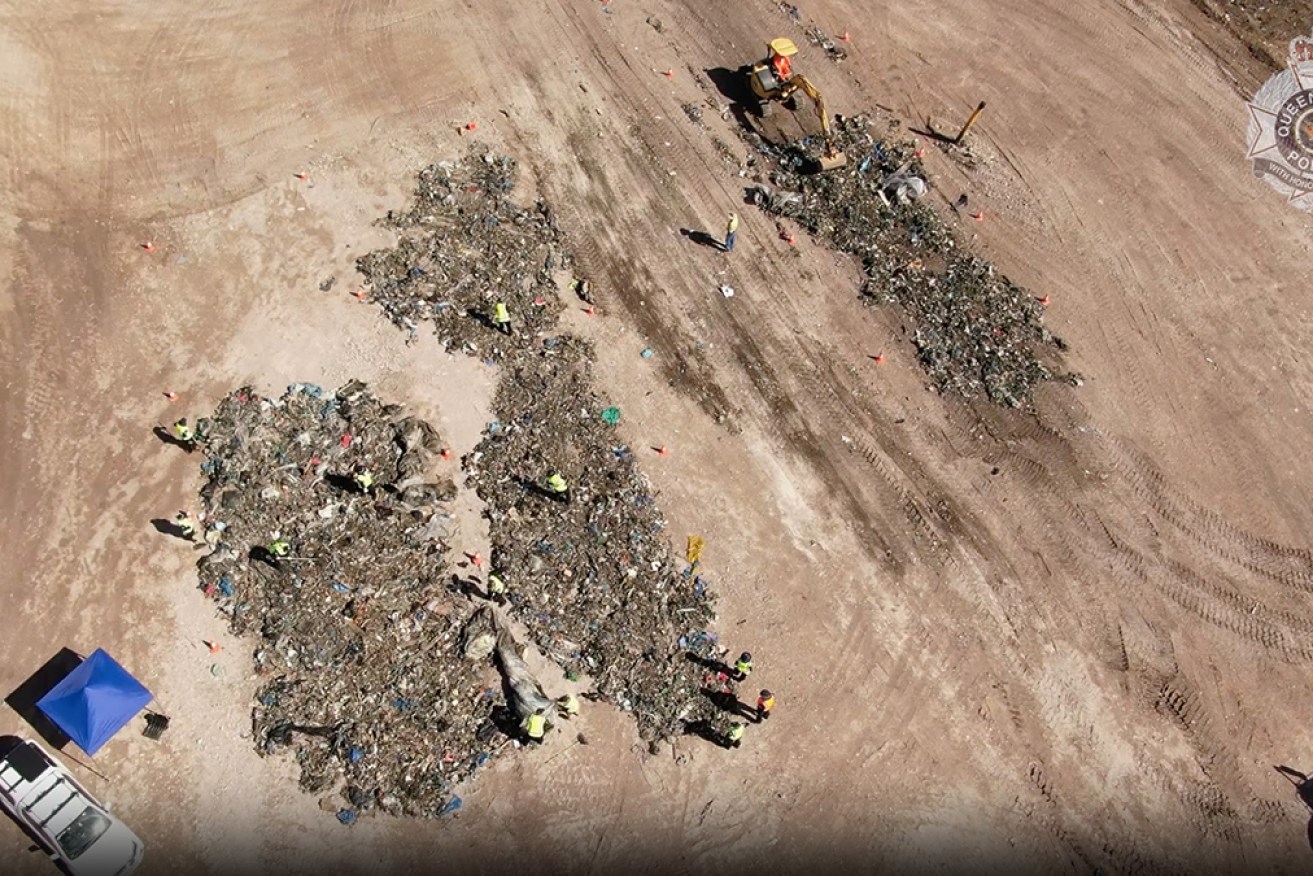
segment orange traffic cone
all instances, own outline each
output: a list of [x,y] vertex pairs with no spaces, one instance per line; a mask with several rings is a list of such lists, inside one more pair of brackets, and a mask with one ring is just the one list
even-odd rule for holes
[[170,401],[175,401],[179,398],[175,391],[169,390],[164,390],[164,396]]
[[445,460],[448,460],[452,458],[452,454],[450,448],[443,448],[440,452],[440,457]]
[[217,642],[206,641],[202,642],[208,647],[210,653],[213,654],[220,652],[222,650],[222,646]]
[[868,355],[868,358],[872,359],[875,363],[879,364],[883,364],[885,361],[885,357],[881,354],[874,355]]
[[140,248],[147,252],[151,252],[155,251],[155,247],[153,243],[149,241],[147,241],[140,244]]
[[669,452],[665,445],[660,446],[651,448],[660,456],[667,456]]

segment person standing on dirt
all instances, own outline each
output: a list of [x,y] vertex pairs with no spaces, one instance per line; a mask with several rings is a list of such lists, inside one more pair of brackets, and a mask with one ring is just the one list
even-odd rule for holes
[[756,712],[755,722],[760,723],[769,718],[772,710],[775,704],[775,699],[771,691],[767,689],[762,689],[756,702],[755,714]]
[[494,307],[493,322],[497,329],[509,337],[511,334],[511,319],[506,304],[502,302],[497,302]]
[[543,743],[546,727],[546,717],[541,709],[526,717],[522,726],[527,742],[538,744]]
[[567,719],[573,718],[579,714],[580,706],[579,698],[572,694],[568,694],[558,698],[556,701],[560,714]]
[[567,483],[559,472],[553,472],[546,478],[546,487],[551,497],[555,500],[564,504],[570,503],[570,491]]
[[724,246],[724,252],[732,252],[734,248],[739,221],[737,214],[731,211],[728,218]]
[[751,672],[753,667],[751,654],[745,651],[740,655],[733,668],[732,676],[734,680],[740,682],[745,681],[748,676]]
[[729,749],[734,748],[739,748],[746,729],[746,725],[739,722],[732,722],[728,730],[725,735],[723,744],[725,748]]
[[178,443],[189,453],[195,449],[195,434],[189,425],[187,418],[183,417],[173,424],[173,434]]
[[193,518],[185,511],[179,511],[175,517],[174,522],[182,538],[189,541],[194,541],[194,536],[196,529],[196,524]]

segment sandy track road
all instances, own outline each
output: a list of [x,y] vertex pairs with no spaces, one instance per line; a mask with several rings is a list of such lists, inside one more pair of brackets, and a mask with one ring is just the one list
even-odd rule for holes
[[[1042,389],[1035,416],[974,407],[929,393],[898,314],[859,305],[853,265],[804,239],[791,248],[741,198],[740,145],[702,72],[749,62],[771,35],[803,36],[776,4],[497,2],[297,5],[270,10],[238,3],[3,10],[0,150],[7,162],[0,339],[4,378],[0,566],[21,570],[6,586],[6,691],[61,644],[108,643],[147,674],[161,698],[180,706],[184,729],[162,748],[123,738],[107,749],[108,792],[155,850],[150,867],[223,873],[466,869],[493,873],[531,854],[548,870],[729,871],[768,860],[782,872],[859,863],[864,869],[1158,872],[1307,868],[1306,811],[1272,765],[1303,767],[1310,741],[1299,696],[1313,649],[1309,523],[1308,221],[1247,176],[1237,87],[1190,7],[1113,2],[865,5],[821,0],[802,9],[803,21],[852,38],[843,65],[805,44],[800,62],[840,113],[886,105],[911,125],[954,118],[982,98],[991,106],[977,133],[988,167],[967,173],[930,150],[940,196],[969,191],[988,218],[961,231],[1014,278],[1054,300],[1048,316],[1086,385]],[[676,533],[703,533],[727,644],[751,648],[782,709],[732,757],[684,742],[658,758],[642,755],[622,715],[584,715],[591,743],[497,764],[468,795],[462,816],[436,826],[373,822],[345,830],[289,784],[287,765],[257,759],[242,736],[250,687],[237,642],[227,645],[222,683],[191,645],[220,627],[188,585],[190,559],[146,523],[187,500],[192,467],[149,438],[169,386],[199,406],[235,383],[367,376],[474,442],[486,408],[486,374],[423,343],[411,349],[364,304],[316,288],[330,274],[349,285],[353,255],[387,239],[371,220],[400,203],[414,169],[463,147],[456,126],[477,118],[479,133],[522,159],[526,184],[553,202],[601,299],[597,318],[570,311],[568,325],[598,341],[603,389],[623,407],[631,444],[673,448],[649,465]],[[743,214],[742,244],[731,257],[688,242],[680,228],[718,232],[731,208]],[[708,109],[696,125],[680,109],[688,102]]]

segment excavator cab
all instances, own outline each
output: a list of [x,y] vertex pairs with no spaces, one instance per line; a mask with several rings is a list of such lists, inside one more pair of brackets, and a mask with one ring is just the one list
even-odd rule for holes
[[846,156],[834,145],[828,113],[824,98],[816,87],[802,74],[794,74],[791,59],[798,51],[797,46],[789,38],[776,38],[767,43],[768,53],[766,58],[752,65],[749,74],[751,89],[754,95],[765,104],[772,101],[787,102],[801,89],[815,104],[825,141],[825,149],[818,161],[820,170],[831,170],[846,165]]
[[751,83],[753,92],[760,100],[781,100],[789,97],[782,93],[793,78],[791,58],[798,53],[797,47],[789,38],[777,38],[767,43],[768,53],[764,60],[753,65],[751,73]]

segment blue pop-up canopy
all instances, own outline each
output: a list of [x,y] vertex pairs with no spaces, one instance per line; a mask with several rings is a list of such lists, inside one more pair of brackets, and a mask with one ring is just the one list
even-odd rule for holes
[[98,649],[37,702],[37,707],[89,755],[94,754],[152,700],[152,694],[117,662],[102,649]]

